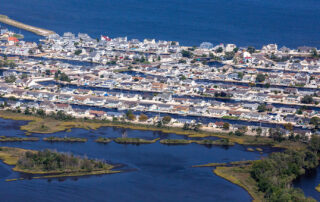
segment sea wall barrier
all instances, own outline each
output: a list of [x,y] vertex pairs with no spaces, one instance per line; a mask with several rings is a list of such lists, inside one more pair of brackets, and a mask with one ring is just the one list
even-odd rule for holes
[[0,22],[5,24],[19,28],[36,34],[42,36],[48,36],[52,34],[55,34],[55,32],[53,31],[40,28],[28,25],[25,24],[11,19],[7,16],[5,15],[1,15],[0,13]]

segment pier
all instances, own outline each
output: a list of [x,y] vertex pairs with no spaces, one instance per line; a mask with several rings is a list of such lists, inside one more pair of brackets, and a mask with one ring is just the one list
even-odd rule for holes
[[7,16],[5,15],[1,15],[0,13],[0,22],[8,25],[22,29],[36,34],[42,36],[48,36],[52,34],[55,34],[55,32],[53,31],[40,28],[28,25],[25,24],[11,19]]

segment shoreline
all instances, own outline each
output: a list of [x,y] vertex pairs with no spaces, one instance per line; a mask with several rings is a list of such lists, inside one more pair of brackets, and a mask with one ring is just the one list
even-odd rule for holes
[[[219,177],[220,177],[228,181],[233,184],[238,186],[244,189],[251,197],[253,202],[256,202],[263,201],[264,197],[263,198],[263,193],[258,191],[256,185],[255,186],[256,183],[253,178],[251,178],[250,174],[247,173],[249,168],[249,166],[243,167],[244,168],[236,167],[231,167],[219,166],[221,167],[216,167],[212,172]],[[247,185],[245,182],[247,182],[254,185],[251,186]],[[242,177],[238,177],[242,175],[240,174],[244,175]],[[241,179],[244,178],[246,179]]]
[[25,30],[41,36],[48,36],[52,34],[55,34],[55,32],[50,30],[45,29],[25,24],[9,18],[8,16],[0,14],[0,22],[11,26]]
[[225,133],[210,132],[202,130],[198,131],[192,130],[183,130],[182,128],[172,127],[157,127],[153,125],[137,124],[129,122],[115,122],[104,120],[86,120],[76,119],[69,121],[63,121],[54,119],[47,117],[42,118],[34,115],[25,115],[23,114],[0,110],[0,118],[13,120],[24,121],[30,121],[26,124],[21,126],[20,129],[25,131],[27,133],[35,133],[46,134],[64,131],[67,131],[73,128],[80,128],[88,130],[95,130],[101,127],[113,127],[130,129],[134,130],[153,131],[157,131],[165,133],[173,133],[177,135],[182,135],[190,137],[190,138],[195,137],[199,138],[212,137],[216,137],[224,139],[228,139],[230,143],[234,143],[242,145],[260,146],[264,145],[279,148],[289,148],[293,146],[302,149],[306,146],[302,144],[295,142],[288,141],[284,141],[280,143],[276,142],[270,138],[266,137],[259,137],[246,135],[242,136],[229,135]]

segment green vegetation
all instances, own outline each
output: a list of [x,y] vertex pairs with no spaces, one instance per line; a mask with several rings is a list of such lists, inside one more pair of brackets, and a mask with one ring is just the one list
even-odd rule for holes
[[229,164],[227,163],[207,163],[209,164],[195,165],[191,167],[213,167],[222,166],[226,166]]
[[4,136],[0,136],[0,142],[15,142],[30,141],[37,141],[40,139],[36,137],[23,137],[25,138],[19,137],[12,137]]
[[54,151],[46,150],[42,151],[27,151],[21,156],[17,162],[15,169],[22,172],[33,173],[62,173],[67,172],[65,173],[76,172],[89,172],[94,171],[105,170],[107,171],[114,167],[101,161],[94,160],[90,160],[85,157],[76,157],[70,154],[60,153]]
[[[15,166],[12,170],[25,173],[36,174],[40,174],[40,176],[31,178],[40,178],[57,177],[74,176],[95,175],[102,174],[117,173],[121,171],[113,171],[114,166],[106,163],[102,161],[95,160],[91,160],[86,157],[77,157],[71,154],[61,153],[54,151],[47,150],[39,151],[29,150],[17,148],[5,147],[0,147],[0,158],[6,164]],[[7,181],[13,181],[14,179]]]
[[199,165],[195,165],[191,167],[217,167],[226,166],[230,167],[233,166],[246,165],[251,164],[254,162],[251,160],[248,160],[244,161],[238,161],[226,163],[211,163]]
[[16,63],[12,62],[14,61],[6,60],[7,59],[3,60],[0,60],[0,67],[8,67],[13,68],[17,66]]
[[80,55],[82,52],[83,51],[79,49],[75,51],[74,54],[76,55]]
[[126,113],[126,115],[127,119],[132,121],[136,119],[136,117],[133,113],[132,110],[128,110]]
[[170,123],[171,119],[171,117],[169,116],[164,116],[162,120],[163,124],[165,125],[169,123]]
[[251,46],[250,45],[247,49],[247,51],[251,54],[255,52],[256,51],[255,47]]
[[[229,130],[230,128],[230,124],[226,122],[224,123],[223,124],[223,129],[225,130]],[[225,117],[225,119],[228,119],[228,117]]]
[[149,140],[138,138],[118,138],[114,139],[114,143],[115,142],[119,144],[149,144],[157,142],[159,139],[159,138],[151,140]]
[[[232,116],[223,116],[222,119],[227,119],[238,120],[239,118],[240,117]],[[226,124],[228,123],[223,123]],[[226,130],[228,130],[227,128]],[[224,127],[224,129],[225,129],[225,128]]]
[[314,168],[318,165],[318,158],[316,153],[308,150],[300,151],[289,150],[281,153],[272,153],[268,158],[258,161],[254,162],[250,170],[251,177],[256,181],[259,191],[264,192],[264,198],[269,201],[306,201],[311,200],[305,198],[304,194],[300,190],[296,189],[291,186],[292,181],[301,175],[305,173],[306,170]]
[[44,141],[53,142],[86,142],[87,140],[86,138],[82,138],[66,137],[52,137],[54,136],[51,137],[43,138]]
[[71,81],[69,77],[67,77],[69,76],[64,73],[59,73],[59,71],[55,73],[55,79],[57,80],[69,82]]
[[311,118],[309,122],[310,122],[310,124],[314,126],[316,129],[319,128],[320,124],[320,118],[316,116],[315,116]]
[[142,122],[144,122],[148,120],[148,116],[142,113],[141,113],[139,117],[139,121]]
[[315,189],[319,192],[320,192],[320,183]]
[[194,142],[198,144],[209,145],[213,145],[228,146],[233,146],[234,144],[234,143],[229,141],[229,139],[220,139],[216,140],[199,140]]
[[254,149],[252,148],[247,148],[247,151],[254,152]]
[[8,83],[14,83],[16,81],[16,77],[14,75],[10,75],[10,76],[5,77],[5,82]]
[[264,74],[260,73],[258,73],[256,77],[256,82],[259,82],[260,83],[265,81],[266,77]]
[[193,53],[189,51],[183,50],[182,49],[181,53],[183,57],[191,58],[193,55]]
[[312,104],[314,101],[312,96],[310,95],[306,95],[301,99],[301,103],[306,104]]
[[256,151],[263,152],[263,149],[261,148],[256,148]]
[[259,105],[257,109],[259,113],[260,112],[264,112],[268,110],[267,109],[266,104],[263,103]]
[[228,167],[222,166],[224,167],[218,167],[212,171],[215,173],[215,174],[235,184],[245,189],[250,194],[254,201],[258,202],[259,201],[263,201],[264,196],[262,192],[259,192],[259,191],[256,185],[257,184],[254,179],[250,176],[250,166],[232,167]]
[[182,145],[189,144],[193,142],[192,140],[178,139],[164,139],[160,140],[161,145],[162,144],[175,145]]
[[100,143],[105,143],[105,144],[110,142],[113,140],[109,138],[99,137],[99,138],[95,140],[95,142]]
[[218,47],[215,51],[217,53],[222,53],[223,52],[223,48],[222,47]]
[[266,158],[256,161],[254,161],[248,165],[239,164],[237,167],[227,167],[223,165],[225,167],[218,167],[213,171],[218,175],[246,189],[254,199],[254,201],[295,201],[299,202],[306,201],[316,201],[310,198],[306,198],[301,190],[292,187],[292,181],[304,173],[308,170],[316,168],[319,164],[318,159],[318,153],[320,150],[320,137],[313,135],[310,141],[303,147],[299,147],[291,146],[291,149],[281,152],[271,154]]

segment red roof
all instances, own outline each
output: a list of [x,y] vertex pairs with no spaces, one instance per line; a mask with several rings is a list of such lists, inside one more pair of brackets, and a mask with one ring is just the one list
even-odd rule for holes
[[14,41],[16,43],[20,41],[15,37],[8,37],[8,41]]

